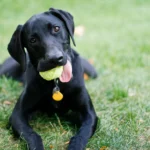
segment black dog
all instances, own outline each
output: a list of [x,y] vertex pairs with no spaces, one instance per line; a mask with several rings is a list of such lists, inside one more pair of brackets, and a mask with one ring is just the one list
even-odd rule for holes
[[[74,30],[74,26],[73,17],[69,13],[64,11],[51,8],[49,11],[39,14],[35,15],[28,20],[24,25],[19,25],[14,33],[8,46],[8,50],[10,54],[13,58],[7,59],[5,63],[1,66],[0,70],[0,74],[3,75],[4,74],[20,81],[24,81],[25,85],[24,89],[17,102],[15,107],[9,120],[13,130],[20,136],[24,138],[27,142],[28,146],[30,150],[44,150],[41,138],[38,134],[33,131],[28,122],[30,114],[39,109],[44,111],[50,115],[56,112],[62,114],[67,113],[69,109],[74,112],[78,112],[81,124],[81,126],[79,130],[75,136],[71,138],[68,148],[70,150],[83,150],[87,144],[88,140],[94,133],[96,128],[97,122],[97,117],[90,98],[84,84],[83,74],[83,70],[89,74],[93,77],[96,77],[96,73],[93,67],[85,60],[81,58],[78,53],[73,50],[70,46],[70,36],[75,46],[75,42],[73,36]],[[47,81],[42,78],[39,74],[40,71],[44,71],[49,70],[57,66],[63,66],[63,70],[62,74],[60,78],[56,80]],[[60,90],[63,95],[63,99],[59,102],[55,102],[52,98],[52,93],[56,83]],[[25,72],[21,71],[22,68]],[[26,53],[24,48],[26,48]]]

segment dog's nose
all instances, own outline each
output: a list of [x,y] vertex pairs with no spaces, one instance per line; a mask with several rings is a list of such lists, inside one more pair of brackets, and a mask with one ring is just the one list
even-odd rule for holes
[[45,59],[51,63],[57,63],[55,64],[59,63],[62,63],[63,61],[63,57],[62,53],[56,53],[58,54],[51,55],[47,55],[46,54]]
[[57,58],[57,60],[60,64],[63,60],[63,56],[61,56]]

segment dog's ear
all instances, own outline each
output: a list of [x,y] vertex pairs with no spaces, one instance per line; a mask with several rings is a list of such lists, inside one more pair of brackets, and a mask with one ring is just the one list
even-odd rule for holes
[[57,9],[52,8],[48,9],[50,10],[50,14],[51,13],[62,20],[63,20],[69,32],[69,34],[71,38],[74,45],[75,46],[76,46],[74,38],[74,25],[73,16],[69,13],[65,11]]
[[8,50],[10,54],[21,66],[24,72],[26,68],[26,55],[22,44],[21,37],[22,25],[18,25],[14,33],[13,34],[11,39],[8,45]]

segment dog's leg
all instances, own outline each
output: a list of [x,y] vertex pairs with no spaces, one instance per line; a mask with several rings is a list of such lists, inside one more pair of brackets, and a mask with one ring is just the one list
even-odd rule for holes
[[81,91],[80,94],[77,95],[76,99],[76,103],[72,104],[75,106],[76,104],[76,112],[77,110],[80,114],[81,120],[81,128],[80,126],[79,130],[75,136],[71,138],[70,143],[68,149],[69,150],[83,150],[85,147],[87,143],[89,138],[94,134],[96,128],[97,122],[97,117],[91,101],[89,96],[86,90],[87,89],[82,89],[82,93]]
[[81,57],[80,56],[81,60],[81,63],[83,67],[84,73],[86,73],[89,77],[93,78],[97,78],[97,76],[98,76],[96,71],[93,65],[92,65],[85,59]]
[[33,88],[29,87],[31,88],[29,89],[24,90],[19,99],[16,105],[10,118],[10,123],[12,127],[12,128],[15,132],[16,133],[27,142],[29,149],[30,150],[44,150],[41,137],[36,133],[33,130],[30,126],[28,122],[28,119],[30,114],[35,107],[39,99],[40,95],[36,93],[39,93],[39,90],[32,87]]
[[10,77],[14,79],[22,82],[23,80],[23,72],[19,64],[11,57],[10,57],[6,59],[3,64],[0,65],[0,77],[4,75],[8,77]]

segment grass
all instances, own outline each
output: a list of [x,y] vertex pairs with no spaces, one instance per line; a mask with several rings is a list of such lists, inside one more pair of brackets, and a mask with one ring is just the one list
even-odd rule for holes
[[[85,34],[81,37],[75,36],[77,46],[75,49],[83,56],[94,61],[94,65],[98,71],[99,75],[98,79],[86,81],[87,88],[90,94],[98,116],[100,118],[98,127],[96,133],[88,142],[87,149],[94,150],[101,150],[105,149],[114,150],[150,150],[150,63],[150,20],[149,22],[150,14],[150,0],[91,0],[85,1],[81,0],[71,1],[67,0],[47,1],[11,0],[1,0],[0,9],[0,63],[8,56],[7,45],[14,30],[18,24],[22,24],[32,15],[46,10],[50,7],[65,9],[73,14],[76,26],[81,25],[85,26]],[[24,141],[14,139],[10,131],[6,130],[5,126],[14,106],[15,103],[22,90],[22,86],[18,83],[4,77],[0,79],[0,150],[26,150],[26,145]],[[55,116],[50,119],[46,116],[39,115],[32,120],[31,124],[36,131],[41,135],[44,142],[45,149],[64,150],[67,146],[67,142],[73,134],[77,131],[76,127],[72,127],[69,122]]]

